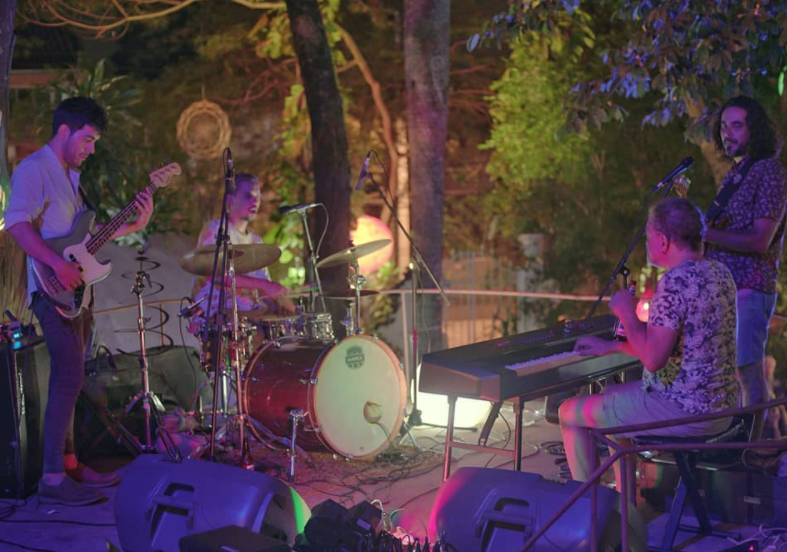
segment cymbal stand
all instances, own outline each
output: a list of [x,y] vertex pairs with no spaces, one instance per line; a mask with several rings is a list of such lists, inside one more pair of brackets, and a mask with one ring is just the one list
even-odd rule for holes
[[294,479],[295,469],[296,446],[297,428],[298,423],[303,420],[306,415],[302,409],[294,409],[289,414],[292,426],[292,433],[290,443],[290,466],[288,476],[289,483],[292,483]]
[[142,401],[145,423],[145,442],[142,448],[144,452],[154,452],[151,427],[151,405],[156,411],[152,414],[158,417],[158,413],[164,411],[162,403],[150,390],[149,379],[149,365],[146,352],[145,333],[144,301],[143,296],[146,279],[150,288],[150,276],[143,270],[139,270],[136,274],[135,284],[131,291],[137,296],[138,324],[137,332],[139,337],[140,351],[139,362],[142,375],[142,391],[135,396],[126,408],[126,413],[130,412],[138,401]]
[[235,379],[237,410],[237,418],[239,446],[241,453],[240,466],[246,468],[253,468],[253,462],[250,456],[249,447],[246,437],[245,428],[247,421],[243,408],[244,401],[242,396],[243,390],[241,375],[240,359],[241,337],[239,333],[239,318],[238,314],[234,260],[232,254],[232,245],[227,248],[230,254],[228,275],[231,287],[233,324],[230,342],[230,360]]
[[366,282],[366,278],[360,274],[358,259],[355,253],[353,252],[351,266],[354,274],[348,278],[348,283],[355,289],[354,322],[352,329],[354,334],[358,335],[362,333],[361,322],[361,303],[362,289]]
[[[308,251],[309,269],[312,273],[315,282],[317,286],[317,293],[320,299],[322,308],[322,312],[327,312],[323,290],[320,279],[319,272],[316,267],[319,253],[315,250],[307,219],[306,210],[300,210],[299,214],[301,218],[306,238]],[[309,294],[310,298],[309,305],[312,312],[315,312],[314,297],[314,293],[310,290]]]

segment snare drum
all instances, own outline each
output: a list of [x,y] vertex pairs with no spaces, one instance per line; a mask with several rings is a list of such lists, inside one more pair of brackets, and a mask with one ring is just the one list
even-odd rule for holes
[[[245,361],[255,351],[261,340],[255,337],[254,325],[250,320],[245,317],[239,317],[238,333],[239,343],[239,350]],[[219,334],[215,322],[215,318],[212,318],[214,322],[209,325],[207,329],[207,343],[205,340],[205,328],[207,323],[203,322],[199,328],[198,338],[203,359],[212,358],[216,354],[217,348],[217,342]],[[233,335],[233,323],[229,321],[225,323],[224,329],[221,333],[224,345],[223,349],[225,357],[229,352],[229,343],[232,339]]]
[[291,433],[291,412],[299,408],[307,415],[298,426],[296,444],[308,450],[328,449],[348,458],[372,459],[396,438],[402,425],[406,400],[406,382],[397,358],[386,344],[368,335],[349,336],[336,345],[313,341],[299,341],[278,346],[268,343],[259,348],[249,361],[246,370],[244,399],[247,413],[278,436],[289,437]]
[[302,313],[290,316],[267,317],[253,321],[259,331],[268,341],[277,341],[289,339],[306,340],[329,342],[334,340],[334,336],[331,313]]

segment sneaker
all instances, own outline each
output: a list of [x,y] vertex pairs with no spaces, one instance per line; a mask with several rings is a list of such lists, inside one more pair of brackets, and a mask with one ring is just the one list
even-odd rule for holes
[[59,504],[71,506],[78,506],[90,504],[106,499],[100,491],[86,487],[76,482],[67,475],[59,485],[48,485],[39,480],[38,487],[38,495],[39,501],[43,504]]
[[103,488],[115,485],[119,483],[120,479],[115,473],[100,473],[95,471],[80,462],[74,470],[66,469],[65,471],[66,475],[75,481],[87,487],[94,488]]

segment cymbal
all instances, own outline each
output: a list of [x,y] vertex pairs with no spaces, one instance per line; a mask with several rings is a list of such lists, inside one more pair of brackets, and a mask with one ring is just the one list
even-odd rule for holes
[[351,247],[333,254],[318,262],[316,268],[324,268],[344,264],[349,264],[358,258],[368,255],[386,246],[391,243],[391,239],[382,239]]
[[[356,296],[356,290],[351,288],[346,288],[344,289],[339,289],[325,292],[324,297],[327,299],[344,299],[342,300],[354,299]],[[362,289],[360,294],[362,297],[374,295],[379,294],[379,291],[367,289]]]
[[[266,244],[243,244],[239,245],[232,245],[232,256],[234,260],[235,272],[240,275],[264,268],[276,262],[282,253],[278,246]],[[189,273],[204,276],[212,276],[215,246],[211,245],[198,248],[182,257],[180,261],[180,266]]]

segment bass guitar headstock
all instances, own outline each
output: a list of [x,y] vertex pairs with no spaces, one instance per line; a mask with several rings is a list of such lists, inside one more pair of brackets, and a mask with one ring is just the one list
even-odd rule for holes
[[150,182],[158,188],[162,188],[168,186],[173,177],[182,174],[182,170],[180,166],[176,161],[162,166],[149,174]]

